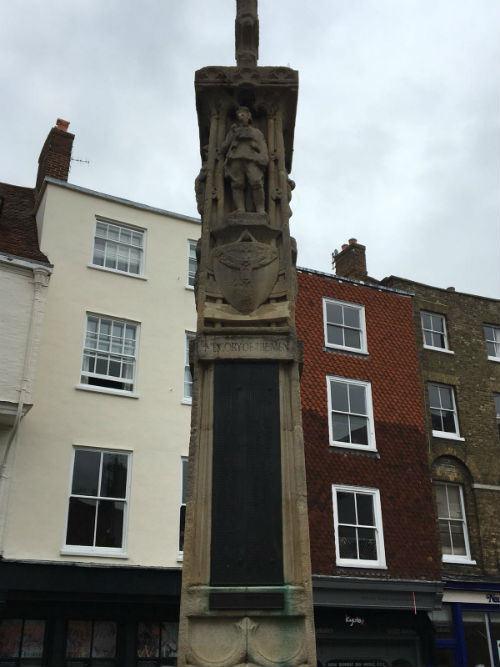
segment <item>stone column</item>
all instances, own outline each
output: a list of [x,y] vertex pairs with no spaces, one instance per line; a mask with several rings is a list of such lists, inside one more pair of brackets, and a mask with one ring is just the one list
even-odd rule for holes
[[196,72],[195,82],[202,164],[195,186],[202,225],[195,290],[197,309],[197,333],[190,352],[194,379],[178,659],[181,666],[284,665],[316,665],[307,505],[299,381],[301,348],[295,334],[296,244],[289,231],[292,151],[298,82],[297,71],[280,67],[257,67],[258,25],[255,0],[239,0],[236,25],[238,67],[208,67]]

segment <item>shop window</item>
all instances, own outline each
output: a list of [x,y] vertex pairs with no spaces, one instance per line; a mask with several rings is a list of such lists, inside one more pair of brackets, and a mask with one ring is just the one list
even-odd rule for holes
[[170,622],[156,622],[147,621],[138,623],[137,638],[137,665],[144,667],[160,667],[177,664],[177,646],[178,624]]
[[112,667],[116,665],[116,654],[117,624],[113,621],[69,620],[67,626],[66,659],[66,666],[83,667],[98,665],[102,667]]
[[75,449],[71,491],[68,514],[65,553],[117,555],[124,552],[127,506],[129,489],[128,476],[130,455],[119,451],[93,449]]
[[363,353],[367,353],[366,335],[365,314],[364,306],[348,302],[344,302],[325,298],[323,301],[324,315],[324,324],[325,346],[338,349]]
[[0,666],[13,667],[29,665],[33,667],[39,667],[43,664],[43,660],[45,629],[45,620],[19,619],[2,619],[0,622]]
[[333,502],[336,551],[336,559],[337,565],[357,567],[385,567],[385,555],[379,490],[358,487],[340,486],[333,486]]
[[466,652],[469,665],[492,665],[499,664],[494,662],[494,651],[498,651],[498,646],[492,632],[494,627],[491,622],[491,619],[498,616],[498,613],[490,615],[488,612],[478,611],[468,611],[464,610],[462,613],[462,618],[465,642]]
[[470,553],[462,487],[456,484],[435,483],[436,498],[443,562],[472,562]]

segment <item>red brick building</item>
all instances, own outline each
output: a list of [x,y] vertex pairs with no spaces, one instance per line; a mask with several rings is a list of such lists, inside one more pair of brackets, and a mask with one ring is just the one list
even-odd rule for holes
[[314,579],[318,660],[333,667],[348,659],[383,665],[423,665],[431,661],[432,631],[427,613],[440,601],[440,554],[425,435],[421,387],[412,316],[412,298],[409,293],[336,276],[300,269],[296,321],[298,338],[304,341],[304,366],[301,382],[301,392],[309,507],[312,567]]

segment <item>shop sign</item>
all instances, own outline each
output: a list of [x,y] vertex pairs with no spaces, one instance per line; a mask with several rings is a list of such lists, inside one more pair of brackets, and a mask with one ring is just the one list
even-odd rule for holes
[[366,626],[366,622],[364,618],[357,616],[351,616],[347,614],[345,616],[345,623],[351,627],[351,628],[355,626],[362,626],[360,627]]
[[486,598],[489,603],[498,604],[500,604],[500,593],[489,592],[487,593],[486,594]]

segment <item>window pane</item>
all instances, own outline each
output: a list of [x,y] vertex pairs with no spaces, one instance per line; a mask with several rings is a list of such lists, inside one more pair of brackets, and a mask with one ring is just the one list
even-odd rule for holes
[[432,429],[438,431],[443,431],[443,426],[441,418],[441,411],[437,409],[431,409],[431,415]]
[[437,333],[433,333],[432,336],[432,344],[434,347],[445,348],[445,341],[444,334]]
[[463,529],[463,523],[455,521],[450,521],[450,527],[453,552],[454,555],[460,555],[465,556],[466,552],[465,541]]
[[374,516],[373,509],[373,498],[371,495],[363,494],[356,494],[357,514],[357,523],[361,525],[370,526],[375,526]]
[[369,528],[358,528],[359,556],[360,559],[369,560],[377,560],[377,554],[375,533],[375,529]]
[[103,375],[108,375],[108,359],[109,358],[101,356],[97,358],[96,363],[96,368],[95,372],[98,374]]
[[339,554],[340,558],[358,559],[356,539],[356,528],[348,526],[339,526],[338,528],[339,538]]
[[460,490],[458,486],[449,485],[447,486],[448,498],[449,514],[449,518],[456,519],[463,519],[462,514],[460,498]]
[[126,228],[121,228],[120,233],[120,241],[125,244],[130,244],[132,239],[132,231]]
[[41,658],[43,654],[43,649],[45,630],[45,620],[25,620],[22,644],[21,657],[26,658]]
[[495,343],[487,341],[487,346],[488,356],[492,356],[493,357],[497,356]]
[[448,512],[446,492],[446,487],[437,484],[435,488],[436,492],[436,496],[438,516],[440,518],[444,518],[448,516]]
[[344,345],[343,338],[343,328],[335,326],[328,324],[327,327],[327,339],[328,343],[335,345]]
[[350,432],[351,440],[352,444],[368,445],[368,421],[366,417],[349,416],[350,426]]
[[124,502],[115,501],[99,500],[97,523],[96,540],[96,546],[101,547],[120,548],[122,545]]
[[342,306],[336,303],[326,302],[326,306],[327,322],[330,323],[343,325],[342,312]]
[[429,396],[429,402],[431,407],[438,408],[440,407],[439,391],[437,386],[432,384],[428,384]]
[[353,413],[365,415],[367,414],[366,405],[366,392],[365,387],[360,385],[350,384],[349,387],[349,392],[350,412]]
[[183,551],[184,543],[185,527],[186,505],[182,504],[180,508],[179,531],[179,551]]
[[450,411],[442,411],[443,432],[456,433],[455,421],[454,417],[454,413]]
[[436,315],[432,315],[431,318],[432,325],[431,326],[432,329],[437,332],[444,332],[444,320],[442,316]]
[[94,626],[92,652],[92,657],[97,658],[114,658],[116,653],[116,623],[111,621],[95,621]]
[[428,331],[424,331],[424,344],[429,346],[433,346],[433,336],[432,332]]
[[341,442],[350,442],[349,433],[349,417],[346,415],[334,413],[332,415],[332,436],[334,441]]
[[361,349],[361,335],[359,331],[350,329],[344,329],[345,342],[345,346],[357,349]]
[[337,504],[338,522],[341,523],[356,524],[355,498],[354,493],[338,491],[337,494]]
[[137,658],[159,658],[160,638],[160,624],[155,622],[141,622],[138,624],[137,647]]
[[427,313],[421,313],[422,323],[423,328],[427,329],[431,329],[431,316]]
[[177,623],[165,622],[161,624],[161,658],[173,658],[177,657],[177,640],[179,627]]
[[332,408],[336,411],[348,413],[349,412],[348,393],[348,386],[346,383],[333,381],[330,383],[331,387]]
[[114,225],[108,225],[108,238],[113,240],[118,241],[120,236],[120,228]]
[[96,227],[96,236],[99,236],[103,238],[106,238],[107,234],[107,225],[101,222],[97,222]]
[[70,498],[68,521],[66,543],[70,545],[93,546],[96,506],[96,500],[76,498]]
[[344,306],[344,325],[350,327],[356,328],[360,329],[360,322],[359,309],[354,307]]
[[19,654],[19,648],[21,639],[22,623],[22,619],[4,619],[0,621],[0,658],[17,658]]
[[442,550],[443,554],[452,554],[451,543],[451,539],[450,534],[449,525],[448,521],[444,520],[439,520],[439,528]]
[[443,409],[452,410],[453,408],[452,392],[451,388],[447,387],[439,387],[439,392],[441,401],[441,405]]
[[90,653],[92,630],[92,621],[74,620],[70,620],[68,623],[67,635],[66,652],[66,658],[86,658],[90,657]]
[[182,503],[186,504],[187,494],[188,472],[188,459],[183,459],[182,462]]
[[103,463],[101,485],[101,496],[120,498],[125,498],[126,494],[127,470],[127,466],[128,456],[124,454],[103,453]]
[[99,472],[101,453],[99,452],[87,450],[75,450],[72,490],[72,494],[92,496],[97,495],[98,488]]

